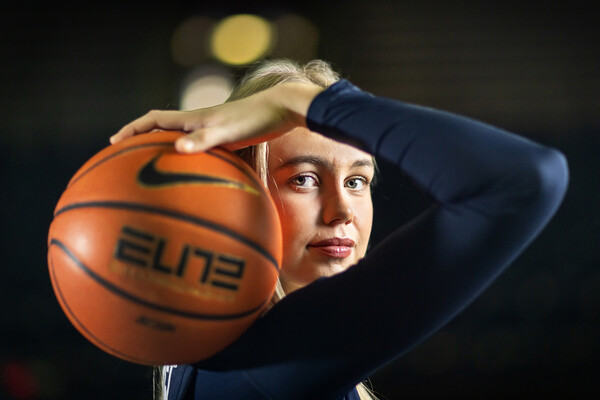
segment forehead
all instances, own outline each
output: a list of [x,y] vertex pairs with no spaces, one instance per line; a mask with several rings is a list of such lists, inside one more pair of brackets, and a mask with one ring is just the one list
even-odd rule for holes
[[344,167],[350,167],[358,161],[371,164],[372,158],[370,154],[362,151],[352,146],[338,142],[316,133],[312,132],[305,128],[297,128],[269,142],[269,169],[274,169],[286,164],[289,160],[296,159],[301,159],[306,157],[324,160],[329,164],[337,168]]

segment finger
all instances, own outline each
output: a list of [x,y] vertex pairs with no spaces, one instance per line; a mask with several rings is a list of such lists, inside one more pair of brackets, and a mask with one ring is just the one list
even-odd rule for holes
[[153,110],[126,125],[110,138],[110,142],[114,144],[128,137],[144,133],[150,132],[157,129],[166,130],[185,130],[185,112],[179,111],[171,111]]
[[236,135],[232,136],[230,131],[223,129],[219,126],[212,126],[195,130],[185,136],[178,139],[175,143],[175,150],[181,153],[196,153],[206,151],[216,146],[220,146],[228,150],[233,151],[273,139],[285,132],[279,131],[274,131],[259,137],[247,138],[241,138]]
[[187,136],[184,137],[179,139],[175,142],[175,150],[181,153],[194,153],[202,150],[196,150],[196,148],[200,149],[202,147],[198,146],[197,146],[196,142]]
[[162,114],[170,112],[164,111],[151,111],[140,117],[121,128],[117,133],[110,138],[111,143],[115,143],[129,137],[154,130],[161,127],[161,121],[164,125],[168,125],[162,121],[168,118],[168,116],[162,116]]
[[191,132],[185,136],[175,141],[175,150],[182,153],[196,153],[205,151],[219,144],[219,140],[214,128],[205,128],[203,129],[198,129]]

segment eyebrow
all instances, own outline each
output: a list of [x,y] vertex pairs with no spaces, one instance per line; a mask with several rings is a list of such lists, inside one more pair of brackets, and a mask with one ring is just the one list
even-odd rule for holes
[[[332,162],[328,160],[320,157],[310,156],[299,156],[291,158],[286,161],[275,169],[275,171],[294,165],[305,163],[312,164],[319,167],[322,167],[331,169]],[[374,167],[374,163],[372,159],[360,159],[355,161],[351,164],[350,168],[365,167]]]

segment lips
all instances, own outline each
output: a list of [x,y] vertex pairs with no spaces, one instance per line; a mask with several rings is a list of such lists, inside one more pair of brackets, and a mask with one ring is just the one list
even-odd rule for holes
[[307,247],[312,250],[316,251],[329,257],[336,258],[345,258],[351,255],[355,243],[353,240],[346,238],[330,238],[323,240],[319,241],[310,243]]

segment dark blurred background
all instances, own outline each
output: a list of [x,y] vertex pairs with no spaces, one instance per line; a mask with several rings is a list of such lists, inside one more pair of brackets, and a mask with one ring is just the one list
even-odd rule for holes
[[[403,358],[372,376],[373,387],[385,399],[478,398],[597,394],[600,365],[599,179],[600,91],[600,15],[584,1],[537,2],[413,1],[351,1],[314,3],[200,1],[152,3],[125,6],[96,1],[65,8],[52,3],[4,6],[1,13],[0,110],[2,114],[0,137],[2,254],[0,284],[2,311],[0,346],[0,399],[151,399],[151,369],[115,359],[92,346],[69,323],[56,301],[46,269],[46,237],[55,204],[70,177],[89,157],[108,144],[108,137],[127,122],[153,108],[183,109],[185,88],[201,90],[213,82],[215,97],[246,70],[246,59],[236,66],[212,53],[209,41],[227,17],[247,12],[265,19],[276,36],[252,57],[324,58],[358,86],[375,94],[448,110],[481,119],[564,151],[571,167],[571,187],[556,217],[520,258],[478,299],[447,326]],[[391,176],[383,163],[381,183],[376,192],[375,243],[395,225],[402,223],[423,208],[426,200],[401,177]],[[253,46],[261,40],[260,32],[241,36],[251,37]]]

